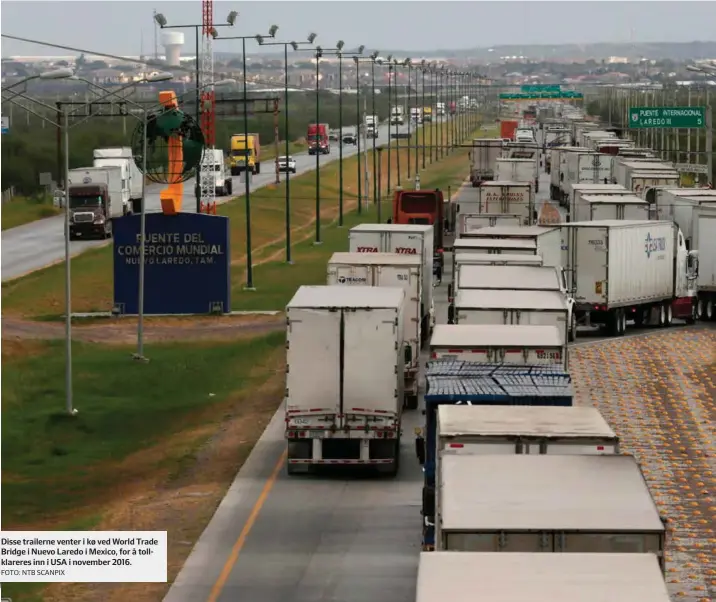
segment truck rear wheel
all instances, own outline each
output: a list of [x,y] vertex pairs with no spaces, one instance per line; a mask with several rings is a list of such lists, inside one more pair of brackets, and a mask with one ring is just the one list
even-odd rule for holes
[[260,174],[261,172],[261,165],[260,163],[256,163],[254,171],[254,174]]

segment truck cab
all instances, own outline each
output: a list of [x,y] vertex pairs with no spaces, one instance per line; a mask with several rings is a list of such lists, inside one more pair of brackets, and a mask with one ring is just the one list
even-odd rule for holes
[[233,182],[231,177],[227,170],[223,150],[219,149],[206,149],[204,161],[208,161],[211,168],[212,177],[216,196],[224,196],[232,194],[232,187]]
[[379,136],[378,132],[379,122],[377,115],[367,115],[365,118],[366,135],[368,138],[375,139]]
[[439,282],[442,276],[444,262],[443,249],[443,238],[445,221],[444,214],[444,199],[442,191],[435,189],[433,190],[396,190],[393,199],[393,206],[392,223],[408,225],[412,224],[425,225],[432,225],[434,229],[434,246],[433,253],[434,257],[433,270]]
[[247,136],[240,134],[236,134],[231,137],[230,146],[230,161],[231,175],[238,175],[248,168],[251,173],[255,175],[260,173],[260,148],[259,135],[254,133]]
[[70,222],[69,233],[70,241],[79,238],[110,238],[112,234],[111,219],[109,208],[111,203],[108,186],[104,184],[69,184],[69,218]]
[[390,125],[404,125],[404,112],[402,106],[394,106],[391,110]]
[[431,106],[425,106],[427,107],[423,107],[422,111],[423,119],[424,122],[431,122],[433,113],[432,108]]
[[314,123],[308,125],[307,137],[309,148],[309,155],[324,154],[329,154],[330,150],[329,129],[328,124],[321,123],[319,124]]

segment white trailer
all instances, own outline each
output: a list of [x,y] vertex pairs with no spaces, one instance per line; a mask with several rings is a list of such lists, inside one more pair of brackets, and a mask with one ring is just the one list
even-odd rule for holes
[[576,208],[574,216],[576,221],[613,220],[650,220],[650,205],[643,199],[633,195],[585,195],[580,197],[581,203]]
[[597,144],[602,141],[617,141],[619,140],[615,133],[601,130],[594,130],[582,133],[582,140],[577,142],[584,146],[594,150]]
[[577,320],[586,324],[604,324],[614,336],[623,335],[626,329],[626,321],[633,318],[637,326],[651,324],[670,326],[673,317],[694,321],[696,317],[695,277],[690,268],[691,261],[682,232],[673,222],[660,221],[602,220],[585,222],[574,222],[563,226],[567,248],[566,269],[569,289],[574,300]]
[[139,213],[141,210],[141,203],[144,191],[143,176],[136,164],[133,156],[131,147],[118,147],[114,148],[109,148],[95,149],[93,154],[95,167],[118,165],[123,162],[126,164],[128,178],[129,200],[133,213]]
[[563,196],[563,184],[567,177],[567,166],[568,156],[573,153],[582,153],[589,152],[588,148],[577,146],[564,146],[551,149],[550,154],[550,199],[558,201],[562,206],[566,200]]
[[532,158],[501,158],[496,161],[496,180],[504,181],[527,182],[532,184],[535,193],[539,192],[539,162],[537,157]]
[[497,290],[482,289],[460,289],[456,291],[454,303],[448,307],[448,324],[476,324],[550,325],[557,327],[562,334],[562,340],[566,342],[569,338],[570,310],[564,293],[557,291]]
[[569,130],[565,128],[547,128],[544,135],[544,145],[548,148],[569,144],[571,135]]
[[467,552],[432,551],[420,553],[415,602],[474,602],[479,599],[494,602],[528,601],[533,602],[667,602],[671,600],[657,556],[653,554],[603,553],[539,554],[532,553]]
[[712,321],[716,320],[716,207],[701,207],[694,210],[692,222],[693,244],[698,253],[698,270],[697,283],[698,299],[697,316],[702,319]]
[[598,184],[582,183],[572,185],[571,193],[566,201],[566,206],[568,209],[568,221],[576,221],[573,217],[576,211],[575,207],[582,202],[581,197],[585,195],[617,195],[621,196],[634,194],[623,186],[616,184]]
[[692,227],[693,211],[701,206],[711,206],[716,203],[716,190],[701,188],[655,188],[647,191],[647,197],[659,219],[675,221],[683,231],[688,246],[692,237]]
[[562,238],[561,227],[534,226],[522,227],[503,225],[491,227],[485,227],[471,233],[470,237],[476,239],[506,240],[511,241],[528,240],[534,240],[537,254],[542,255],[544,266],[563,266],[561,248]]
[[596,153],[583,153],[566,153],[567,168],[564,180],[561,184],[562,193],[568,197],[571,195],[573,185],[582,183],[601,184],[607,184],[611,181],[612,167],[612,157],[608,155]]
[[[595,407],[503,406],[490,406],[440,405],[437,410],[436,445],[436,474],[440,474],[442,457],[450,455],[501,455],[505,454],[556,455],[604,455],[620,453],[620,440]],[[538,353],[532,352],[526,365],[537,365],[545,361],[539,361]],[[553,327],[521,327],[502,327],[502,328],[525,329],[544,329]]]
[[456,283],[456,271],[460,265],[500,265],[504,266],[509,265],[538,266],[543,266],[543,259],[540,255],[510,254],[491,254],[470,252],[472,250],[462,250],[453,254],[451,281],[448,285],[448,300],[452,302],[452,293],[454,289],[453,283]]
[[652,158],[646,158],[642,159],[627,157],[617,157],[614,162],[613,177],[614,183],[623,185],[632,191],[631,178],[633,173],[638,172],[677,173],[672,164],[661,162],[657,162]]
[[533,222],[535,218],[534,190],[529,183],[523,182],[496,180],[498,181],[485,182],[478,188],[478,198],[476,203],[461,201],[458,210],[458,214],[476,213],[495,214],[518,215],[522,217],[523,223],[528,224]]
[[327,285],[386,287],[403,288],[405,292],[405,299],[403,321],[403,340],[406,350],[404,392],[406,409],[416,409],[418,402],[418,377],[421,342],[421,302],[422,292],[420,276],[421,268],[421,258],[413,255],[400,255],[392,253],[350,253],[341,252],[333,254],[328,263],[327,274]]
[[674,171],[667,172],[645,171],[635,171],[630,173],[628,181],[629,187],[636,195],[641,196],[645,198],[648,191],[656,187],[671,187],[678,186],[680,182],[680,175]]
[[566,287],[563,271],[561,267],[547,266],[501,265],[473,265],[462,263],[457,266],[453,284],[454,290],[471,289],[526,290],[555,290],[565,293]]
[[469,237],[471,238],[464,238],[456,239],[453,247],[455,252],[465,251],[469,251],[473,253],[496,254],[504,253],[513,255],[514,254],[537,255],[537,244],[534,240],[526,239],[499,239],[477,238]]
[[437,324],[430,342],[431,359],[450,359],[467,360],[471,362],[525,366],[542,365],[557,366],[566,370],[568,365],[567,348],[560,331],[554,326],[477,325],[459,325]]
[[434,230],[432,225],[367,224],[360,224],[350,229],[349,236],[349,251],[360,253],[394,253],[406,255],[416,255],[422,258],[421,277],[422,298],[421,307],[421,332],[423,344],[429,337],[434,321],[433,283],[434,239]]
[[123,202],[126,192],[123,188],[122,170],[120,166],[107,166],[81,168],[70,170],[68,179],[69,205],[69,237],[71,241],[79,237],[86,238],[97,236],[104,238],[110,238],[113,233],[113,221],[129,213],[128,203]]
[[473,187],[478,187],[485,181],[495,180],[496,162],[501,155],[504,144],[504,141],[500,138],[494,139],[475,139],[470,153],[471,168],[470,169],[470,180]]
[[636,460],[630,455],[510,455],[454,455],[443,457],[440,475],[436,475],[437,486],[435,526],[435,550],[470,552],[616,553],[656,554],[664,571],[666,528]]
[[523,224],[524,220],[522,216],[518,214],[472,213],[474,214],[463,214],[459,215],[458,232],[457,230],[458,237],[470,236],[472,231],[488,226],[505,225],[512,225],[519,226]]
[[402,319],[406,292],[401,288],[328,286],[301,286],[287,306],[287,344],[285,415],[289,475],[324,464],[375,465],[394,475],[397,471],[403,402],[404,360]]

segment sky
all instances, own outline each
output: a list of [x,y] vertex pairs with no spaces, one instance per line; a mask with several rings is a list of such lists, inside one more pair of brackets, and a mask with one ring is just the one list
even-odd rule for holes
[[[683,42],[716,39],[716,2],[590,2],[577,0],[565,2],[402,1],[380,2],[337,0],[322,2],[264,0],[256,2],[214,2],[214,22],[223,23],[231,9],[240,12],[235,28],[219,30],[224,35],[252,35],[266,32],[272,23],[279,26],[278,40],[304,40],[311,31],[318,34],[317,43],[330,48],[341,38],[349,49],[363,44],[371,50],[413,50],[464,49],[505,44],[543,44],[613,42]],[[193,24],[201,22],[201,0],[177,0],[172,2],[132,1],[3,0],[0,9],[1,33],[121,55],[154,54],[153,10],[164,14],[169,24]],[[2,39],[2,57],[17,55],[61,55],[69,53],[32,44]],[[239,40],[214,43],[215,51],[240,52]],[[186,39],[184,54],[194,54],[193,31],[184,30]]]

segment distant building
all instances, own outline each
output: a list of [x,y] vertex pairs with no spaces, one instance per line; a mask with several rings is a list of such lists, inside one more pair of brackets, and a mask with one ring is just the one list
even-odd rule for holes
[[626,57],[611,56],[605,61],[609,64],[628,64],[630,60]]

